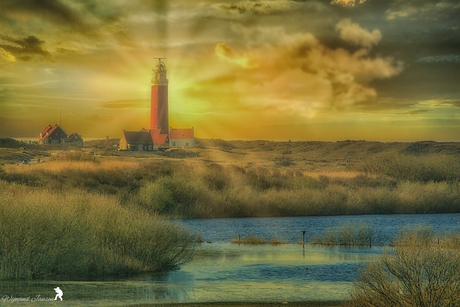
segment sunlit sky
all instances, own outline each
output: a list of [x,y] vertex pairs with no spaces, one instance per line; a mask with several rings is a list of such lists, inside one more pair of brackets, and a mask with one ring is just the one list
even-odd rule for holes
[[337,140],[416,141],[421,140],[460,141],[460,2],[448,0],[313,0],[309,1],[275,0],[216,1],[204,0],[90,0],[86,1],[68,0],[43,1],[33,0],[0,0],[0,137],[24,138],[37,136],[45,126],[61,123],[67,133],[77,132],[85,138],[120,137],[123,130],[138,130],[149,127],[150,87],[151,69],[156,63],[155,57],[163,57],[168,70],[170,126],[181,128],[194,127],[196,137],[230,139],[300,140]]

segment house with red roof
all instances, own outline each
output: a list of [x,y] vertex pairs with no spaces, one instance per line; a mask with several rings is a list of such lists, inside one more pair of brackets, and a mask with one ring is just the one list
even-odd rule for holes
[[64,143],[67,138],[67,135],[57,124],[53,126],[49,125],[40,132],[39,137],[39,143],[42,144],[59,144]]
[[74,132],[67,137],[66,142],[67,143],[71,143],[78,146],[83,146],[83,141],[82,137],[78,133]]
[[83,139],[79,134],[75,132],[68,136],[63,130],[63,129],[56,124],[53,126],[49,125],[42,130],[39,135],[39,144],[58,144],[71,143],[78,146],[83,146]]
[[185,147],[195,147],[194,126],[190,129],[178,129],[170,127],[169,138],[169,146],[178,148]]

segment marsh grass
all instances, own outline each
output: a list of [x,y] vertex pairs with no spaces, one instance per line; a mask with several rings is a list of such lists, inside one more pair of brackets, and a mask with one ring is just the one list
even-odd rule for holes
[[196,238],[192,233],[137,210],[122,208],[115,197],[79,191],[63,193],[55,193],[45,190],[10,184],[0,181],[0,244],[0,279],[29,279],[62,278],[70,279],[79,278],[95,278],[111,275],[125,275],[148,271],[163,271],[176,268],[190,258]]
[[386,250],[378,260],[370,262],[364,269],[360,271],[358,281],[354,283],[350,301],[347,306],[365,307],[370,306],[382,307],[389,306],[403,307],[408,306],[434,307],[443,306],[460,306],[460,246],[458,242],[459,234],[457,233],[453,242],[446,234],[436,235],[431,228],[425,227],[402,229],[394,243],[395,248],[391,250]]
[[275,245],[287,244],[287,242],[283,240],[277,238],[273,238],[269,240],[268,241],[262,238],[255,236],[246,236],[248,237],[238,238],[232,238],[230,242],[236,244],[258,245],[266,244]]
[[378,239],[374,237],[374,231],[373,227],[364,223],[343,223],[337,226],[326,229],[322,235],[312,238],[309,244],[318,245],[329,245],[352,246],[368,246],[381,244]]

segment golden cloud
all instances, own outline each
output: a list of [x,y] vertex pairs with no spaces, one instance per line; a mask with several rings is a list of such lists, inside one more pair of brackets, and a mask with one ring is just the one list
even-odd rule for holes
[[357,23],[352,23],[350,19],[342,19],[336,26],[336,30],[340,32],[340,38],[348,42],[352,43],[356,45],[365,47],[370,49],[374,45],[378,44],[382,37],[380,31],[376,29],[370,32],[365,29],[361,28]]
[[251,69],[256,68],[259,64],[257,63],[252,55],[246,53],[241,55],[236,53],[232,50],[224,43],[219,43],[215,48],[215,54],[220,58],[226,60],[230,62],[238,65],[246,69]]
[[13,62],[15,62],[16,59],[15,58],[12,54],[6,51],[2,48],[0,48],[0,64],[7,64]]
[[[245,31],[254,31],[258,33],[246,33],[245,37],[259,37],[258,46],[246,53],[234,51],[224,43],[218,44],[215,49],[218,56],[243,68],[250,66],[251,70],[246,70],[233,86],[240,95],[239,99],[251,105],[256,104],[273,107],[279,111],[299,114],[310,117],[318,111],[332,108],[341,109],[360,103],[367,103],[376,98],[377,92],[369,84],[371,80],[389,78],[398,74],[403,70],[403,63],[390,58],[372,57],[369,53],[370,46],[377,44],[381,37],[380,31],[375,30],[371,33],[348,20],[343,20],[337,24],[337,29],[348,41],[353,40],[360,45],[366,47],[353,52],[348,51],[342,48],[332,49],[324,45],[310,33],[301,33],[289,34],[279,28],[258,28]],[[277,33],[275,40],[272,34],[269,39],[264,40],[264,33],[273,33]]]

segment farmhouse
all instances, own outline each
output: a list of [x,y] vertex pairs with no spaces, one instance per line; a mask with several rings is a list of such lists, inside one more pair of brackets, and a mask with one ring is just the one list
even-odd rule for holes
[[125,131],[124,129],[122,136],[120,140],[119,148],[120,150],[141,151],[153,151],[153,142],[152,137],[150,133],[145,131]]
[[67,134],[56,124],[55,126],[48,125],[39,135],[39,143],[42,144],[59,144],[64,143],[67,138]]

